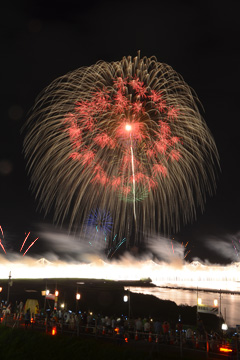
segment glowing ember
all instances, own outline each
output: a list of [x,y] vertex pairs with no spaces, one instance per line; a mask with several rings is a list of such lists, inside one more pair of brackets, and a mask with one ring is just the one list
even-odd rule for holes
[[25,256],[25,255],[28,251],[30,248],[31,247],[32,247],[34,243],[39,239],[37,237],[29,246],[25,252],[24,252],[23,256]]
[[27,239],[30,234],[30,231],[25,238],[22,245],[20,249],[20,253],[21,252]]

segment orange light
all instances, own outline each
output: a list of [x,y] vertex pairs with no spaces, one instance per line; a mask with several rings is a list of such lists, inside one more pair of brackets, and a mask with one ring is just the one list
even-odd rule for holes
[[229,348],[221,347],[220,348],[220,352],[226,352],[224,353],[230,352],[234,351],[233,350]]
[[2,292],[2,287],[0,287],[0,292]]
[[52,333],[50,334],[55,335],[56,335],[57,332],[56,327],[53,327],[52,329]]
[[131,131],[132,130],[132,126],[130,124],[126,124],[125,128],[127,132],[128,131]]
[[126,336],[125,341],[127,344],[128,342],[128,338]]
[[31,319],[31,323],[34,323],[34,319],[32,317]]
[[55,297],[58,297],[59,293],[59,291],[57,290],[55,290]]

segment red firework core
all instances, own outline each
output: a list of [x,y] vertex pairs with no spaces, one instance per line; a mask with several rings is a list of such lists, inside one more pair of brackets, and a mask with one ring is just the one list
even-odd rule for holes
[[[181,159],[180,145],[180,138],[172,134],[172,125],[178,119],[179,109],[171,105],[167,105],[163,92],[150,89],[136,76],[130,79],[118,77],[113,80],[112,87],[98,89],[93,92],[91,99],[78,101],[74,104],[74,110],[66,115],[63,123],[71,145],[70,159],[81,163],[82,171],[87,171],[88,176],[92,176],[91,183],[107,186],[114,191],[118,190],[126,198],[133,190],[133,182],[148,192],[156,187],[157,182],[162,178],[169,175],[168,164]],[[109,159],[108,165],[103,163],[102,158],[103,150],[105,159]]]

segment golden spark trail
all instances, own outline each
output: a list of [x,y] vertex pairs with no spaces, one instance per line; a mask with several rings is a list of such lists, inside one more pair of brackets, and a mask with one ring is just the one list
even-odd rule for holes
[[53,212],[53,222],[57,224],[67,223],[70,230],[83,233],[89,214],[97,208],[111,214],[113,221],[111,239],[116,234],[121,238],[126,238],[126,247],[135,246],[153,233],[158,232],[167,235],[180,230],[180,225],[184,225],[196,219],[197,208],[203,211],[208,195],[212,195],[216,189],[216,175],[219,168],[219,156],[214,139],[199,111],[199,100],[194,92],[171,66],[158,62],[154,56],[140,58],[140,51],[134,59],[130,56],[111,63],[100,61],[93,65],[74,70],[54,80],[38,97],[25,127],[24,149],[28,171],[31,177],[31,188],[39,202],[39,208],[46,214]]

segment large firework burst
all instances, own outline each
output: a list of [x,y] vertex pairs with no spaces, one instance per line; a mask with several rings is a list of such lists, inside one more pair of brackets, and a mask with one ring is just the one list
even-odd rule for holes
[[24,149],[28,168],[31,175],[32,188],[46,213],[53,207],[55,215],[53,220],[58,223],[68,218],[70,228],[85,223],[92,208],[100,208],[110,213],[113,219],[113,233],[118,233],[120,237],[133,238],[136,246],[140,239],[140,235],[159,230],[165,233],[169,231],[178,231],[181,221],[185,223],[194,219],[198,205],[203,210],[207,192],[211,194],[215,187],[215,177],[214,162],[218,163],[218,154],[214,140],[198,109],[196,96],[179,74],[166,64],[159,63],[155,57],[143,58],[138,54],[137,58],[125,57],[120,61],[110,63],[102,62],[73,71],[55,80],[39,95],[27,124],[27,132],[24,143]]

